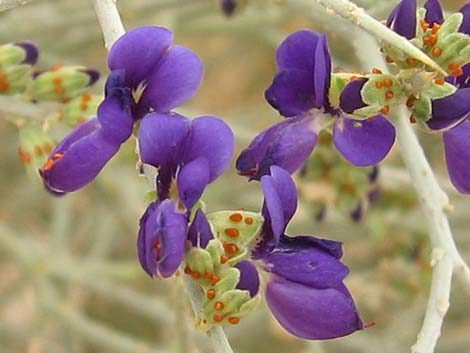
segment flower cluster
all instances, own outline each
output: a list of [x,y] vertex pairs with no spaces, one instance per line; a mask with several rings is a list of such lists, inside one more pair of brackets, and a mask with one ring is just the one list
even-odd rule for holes
[[[164,278],[172,276],[180,269],[198,283],[205,295],[201,309],[199,327],[205,330],[214,325],[237,324],[256,307],[260,299],[260,269],[266,276],[266,300],[274,316],[291,334],[308,339],[325,339],[343,336],[364,328],[351,295],[342,281],[350,270],[340,262],[342,252],[340,243],[308,236],[287,236],[285,231],[297,208],[297,190],[290,174],[297,166],[268,163],[253,174],[260,178],[265,200],[259,213],[241,210],[206,213],[201,197],[207,185],[215,181],[230,165],[234,150],[234,136],[229,126],[218,117],[204,116],[191,120],[171,111],[193,96],[201,82],[203,69],[199,58],[187,48],[172,44],[173,34],[163,27],[140,27],[125,34],[112,47],[107,61],[111,72],[106,83],[105,98],[98,108],[97,117],[79,125],[55,147],[41,172],[46,188],[54,194],[60,195],[77,190],[90,183],[135,130],[142,170],[156,169],[154,197],[140,220],[137,244],[138,256],[142,267],[149,276]],[[304,69],[321,72],[321,81],[315,84],[318,100],[311,106],[301,105],[301,109],[270,137],[269,144],[279,144],[277,153],[295,153],[291,146],[295,134],[304,135],[312,149],[317,133],[303,128],[321,124],[324,119],[320,109],[324,108],[333,113],[337,148],[359,164],[374,164],[385,155],[393,142],[394,135],[388,132],[389,141],[381,152],[365,159],[345,152],[344,144],[348,144],[351,136],[360,152],[360,139],[371,134],[369,129],[390,124],[379,115],[359,133],[351,130],[355,123],[338,108],[331,106],[326,95],[330,81],[329,57],[325,37],[304,30],[301,34],[311,48],[318,48],[314,66]],[[288,55],[308,54],[302,47],[306,43],[295,35],[287,39],[292,45],[282,45],[279,51],[283,65],[308,65]],[[280,78],[272,86],[273,96],[281,99],[291,82]],[[287,101],[286,109],[297,108],[296,102]],[[297,75],[294,67],[286,76]],[[312,113],[307,112],[311,107],[317,109]]]

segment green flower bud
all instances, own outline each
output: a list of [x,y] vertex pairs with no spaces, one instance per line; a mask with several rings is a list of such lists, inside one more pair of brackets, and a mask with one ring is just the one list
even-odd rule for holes
[[38,177],[38,169],[42,167],[46,161],[49,154],[53,150],[54,143],[48,134],[43,131],[40,126],[32,124],[23,125],[19,130],[19,135],[20,145],[18,149],[18,153],[21,161],[25,166],[29,175],[32,177]]
[[68,126],[73,127],[92,118],[96,116],[98,106],[103,100],[102,96],[93,95],[87,94],[82,95],[73,99],[64,106],[62,114],[64,121]]
[[15,94],[24,92],[30,83],[32,74],[32,66],[37,58],[37,50],[34,45],[27,43],[19,44],[8,44],[0,46],[0,94]]
[[73,98],[85,93],[88,88],[96,82],[99,77],[98,72],[92,69],[88,69],[84,67],[74,66],[66,66],[50,70],[40,74],[33,81],[31,93],[33,99],[45,101],[57,101],[65,103],[69,102]]
[[23,48],[14,44],[5,44],[0,46],[0,68],[4,68],[9,66],[13,66],[21,64],[26,58],[27,54]]
[[444,37],[452,33],[458,32],[459,29],[463,21],[463,14],[459,12],[456,12],[446,18],[439,30],[439,36]]
[[427,96],[426,95],[422,95],[419,99],[415,100],[411,109],[416,119],[420,121],[426,121],[430,119],[432,107],[431,103],[431,99]]
[[339,98],[342,91],[348,82],[351,75],[348,74],[334,73],[331,76],[329,94],[329,99],[332,106],[339,106]]

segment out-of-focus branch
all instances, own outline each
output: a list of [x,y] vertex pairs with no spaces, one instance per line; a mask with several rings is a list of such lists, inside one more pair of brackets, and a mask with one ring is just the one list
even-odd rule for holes
[[0,12],[17,7],[24,5],[32,1],[33,0],[0,0]]

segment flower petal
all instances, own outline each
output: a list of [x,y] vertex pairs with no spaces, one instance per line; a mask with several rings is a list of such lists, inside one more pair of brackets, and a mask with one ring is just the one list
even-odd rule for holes
[[276,60],[280,70],[292,69],[306,71],[313,74],[314,62],[315,58],[314,56],[317,44],[322,34],[306,29],[303,30],[300,30],[288,36],[280,45],[276,52]]
[[459,192],[466,194],[470,194],[470,120],[467,119],[455,127],[443,133],[447,167],[450,178],[453,184]]
[[436,130],[446,129],[454,126],[464,119],[470,112],[470,88],[463,88],[457,90],[454,94],[440,99],[436,99],[432,101],[432,117],[426,122],[431,129]]
[[443,15],[443,11],[440,3],[439,0],[427,0],[423,7],[426,9],[426,14],[424,20],[432,26],[435,23],[439,24],[443,23],[444,19]]
[[[302,236],[290,237],[283,235],[275,249],[269,254],[262,259],[266,265],[266,270],[291,281],[300,283],[317,288],[326,288],[335,287],[340,284],[349,272],[349,269],[344,265],[334,256],[321,246],[319,246],[316,238],[312,236]],[[336,242],[335,246],[341,248],[341,243]]]
[[335,338],[345,336],[363,328],[364,327],[350,294],[344,286],[337,288],[318,289],[279,278],[274,278],[268,282],[266,290],[266,301],[271,311],[280,324],[290,333],[301,338],[314,340]]
[[98,119],[102,127],[102,134],[112,142],[116,144],[120,144],[126,141],[131,136],[134,123],[131,112],[132,101],[132,97],[129,89],[125,88],[113,88],[98,108]]
[[462,24],[461,25],[459,29],[459,33],[460,32],[470,35],[470,3],[466,3],[459,11],[460,12],[464,15]]
[[175,273],[183,260],[185,249],[187,230],[187,216],[179,211],[174,201],[168,199],[160,203],[155,203],[151,204],[141,219],[138,240],[138,249],[139,259],[144,270],[152,277],[156,275],[163,277],[170,277]]
[[206,116],[202,116],[191,121],[191,128],[190,137],[185,149],[183,161],[185,163],[201,157],[205,158],[209,165],[209,183],[212,182],[222,174],[229,166],[232,160],[235,146],[235,141],[233,133],[229,126],[221,118]]
[[395,139],[395,130],[392,124],[382,115],[378,115],[371,119],[362,121],[346,118],[338,118],[335,124],[333,134],[333,141],[335,146],[345,159],[356,166],[371,166],[383,160],[393,146]]
[[188,210],[191,210],[203,194],[205,188],[209,182],[209,175],[210,171],[208,161],[204,158],[198,158],[183,166],[180,170],[177,177],[177,182],[179,198]]
[[171,45],[173,38],[173,33],[164,27],[150,26],[142,26],[129,31],[117,40],[112,47],[108,56],[108,67],[112,70],[124,69],[126,74],[126,82],[134,89],[140,82],[145,81],[158,65]]
[[198,209],[188,231],[188,240],[190,240],[193,247],[198,247],[205,248],[210,240],[214,238],[211,230],[210,225],[202,209]]
[[254,264],[250,261],[244,260],[234,266],[240,271],[240,278],[239,282],[236,287],[237,289],[244,290],[248,290],[252,298],[259,292],[260,282],[259,275],[257,270]]
[[177,164],[181,161],[184,148],[188,136],[190,132],[190,120],[183,116],[175,113],[168,113],[166,114],[154,112],[145,116],[141,123],[138,135],[139,146],[139,150],[142,162],[148,164],[158,167],[162,165]]
[[180,46],[174,46],[165,56],[160,63],[157,69],[147,79],[147,86],[142,95],[142,104],[149,106],[159,112],[167,112],[174,108],[183,104],[195,94],[201,83],[203,74],[203,64],[197,55],[187,48]]
[[416,34],[416,22],[417,14],[416,16],[417,7],[416,0],[402,0],[392,11],[387,21],[387,26],[389,27],[397,33],[403,36],[408,39],[414,38]]
[[269,104],[277,110],[278,110],[280,114],[286,117],[296,116],[309,110],[315,106],[314,88],[314,84],[310,74],[308,71],[289,69],[280,72],[275,76],[271,85],[265,92],[265,97]]
[[328,46],[327,38],[324,34],[320,36],[315,52],[315,62],[313,76],[314,85],[315,107],[320,109],[320,108],[329,106],[328,97],[330,85],[331,67],[331,57]]
[[351,81],[345,86],[340,95],[340,102],[339,104],[341,109],[346,113],[353,113],[355,109],[359,109],[367,105],[362,101],[361,91],[364,85],[367,81],[367,79],[356,79]]
[[277,124],[264,131],[254,139],[247,149],[243,150],[236,162],[236,167],[241,175],[245,175],[253,179],[259,180],[264,175],[269,174],[269,168],[273,165],[279,166],[290,173],[294,172],[303,165],[315,146],[318,136],[313,127],[314,118],[310,117],[295,117]]
[[91,182],[99,173],[105,165],[114,155],[119,150],[120,144],[115,144],[109,141],[103,134],[96,118],[81,124],[68,135],[53,151],[41,172],[45,186],[55,193],[60,193],[76,191]]
[[25,52],[25,58],[22,63],[23,64],[35,65],[38,59],[39,55],[39,50],[35,43],[28,41],[19,41],[21,42],[16,42],[15,45],[22,48]]

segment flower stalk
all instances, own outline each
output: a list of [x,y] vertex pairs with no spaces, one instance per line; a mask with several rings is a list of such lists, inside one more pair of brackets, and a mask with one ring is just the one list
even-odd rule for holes
[[[125,33],[125,31],[116,6],[116,0],[94,0],[95,11],[101,26],[105,42],[105,47],[109,50],[117,39]],[[215,352],[220,353],[234,353],[225,334],[224,330],[220,327],[215,327],[208,331],[208,335],[212,342]],[[189,297],[196,315],[199,310],[200,304],[202,301],[202,291],[192,285],[188,279],[185,283]],[[153,180],[151,175],[146,175],[149,180]]]

